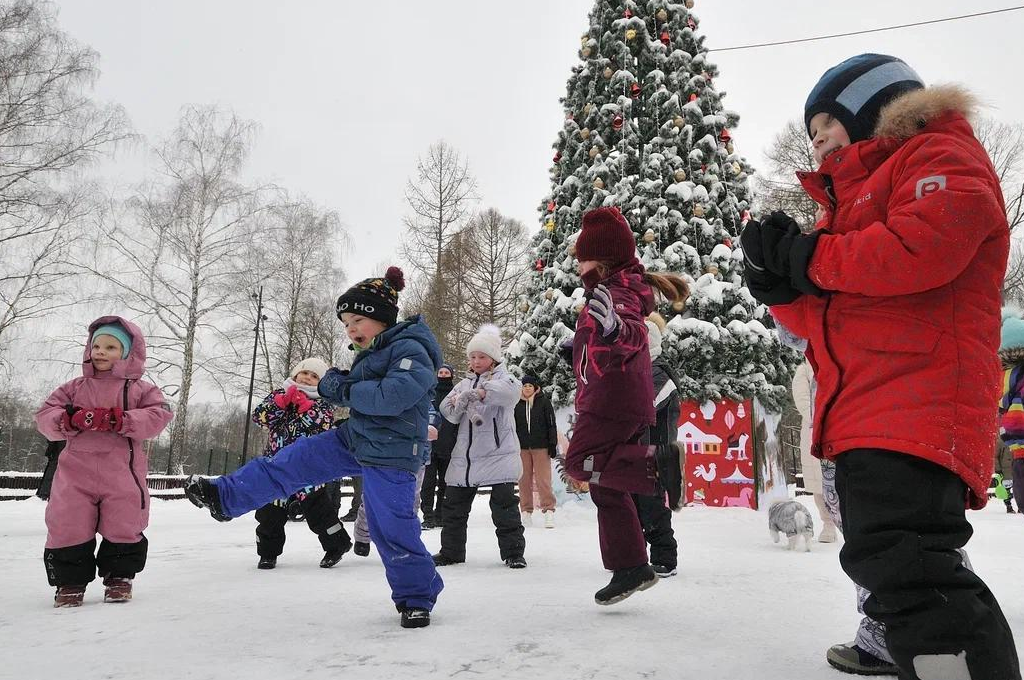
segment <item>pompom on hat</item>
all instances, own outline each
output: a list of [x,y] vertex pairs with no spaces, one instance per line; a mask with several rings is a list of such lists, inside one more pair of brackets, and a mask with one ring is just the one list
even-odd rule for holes
[[396,324],[398,313],[398,293],[405,288],[404,273],[400,268],[393,266],[388,268],[384,276],[365,279],[354,285],[339,297],[336,306],[336,314],[340,320],[343,313],[351,313],[382,322],[389,327]]
[[502,342],[500,329],[496,326],[492,324],[484,324],[480,329],[471,339],[467,345],[466,350],[467,356],[474,352],[480,352],[490,357],[497,363],[502,362]]

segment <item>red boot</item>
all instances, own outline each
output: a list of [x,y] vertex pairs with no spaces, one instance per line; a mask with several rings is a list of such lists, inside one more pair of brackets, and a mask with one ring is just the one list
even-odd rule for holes
[[66,585],[57,587],[54,603],[54,608],[67,607],[78,607],[82,605],[86,589],[86,585]]
[[123,577],[113,577],[109,576],[104,578],[103,582],[105,586],[104,601],[113,603],[130,601],[132,597],[132,579]]

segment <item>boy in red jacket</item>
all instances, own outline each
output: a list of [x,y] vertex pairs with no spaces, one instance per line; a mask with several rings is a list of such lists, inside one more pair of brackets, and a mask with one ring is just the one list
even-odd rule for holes
[[999,379],[1000,290],[1008,253],[1009,233],[998,176],[966,118],[975,105],[972,96],[954,86],[926,88],[912,68],[892,56],[866,54],[848,59],[825,73],[807,99],[804,117],[820,170],[798,175],[805,188],[828,213],[812,234],[802,234],[798,225],[782,211],[747,225],[741,237],[748,289],[782,324],[808,341],[807,355],[818,381],[812,429],[814,455],[834,460],[845,542],[839,558],[847,575],[872,593],[863,607],[866,614],[887,625],[886,642],[903,679],[1009,680],[1021,678],[1011,631],[991,591],[964,563],[959,551],[973,533],[964,507],[983,508],[992,469],[991,442],[995,438]]

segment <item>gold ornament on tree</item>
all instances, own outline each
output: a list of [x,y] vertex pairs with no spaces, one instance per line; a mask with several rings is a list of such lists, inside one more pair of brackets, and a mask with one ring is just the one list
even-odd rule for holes
[[673,310],[678,313],[684,312],[686,306],[685,301],[676,301],[671,304]]
[[643,236],[644,242],[648,243],[652,243],[656,238],[655,232],[651,229],[647,229]]
[[628,41],[633,41],[637,36],[637,29],[630,28],[625,31],[625,39]]
[[588,128],[584,127],[585,128],[580,129],[579,134],[581,138],[581,139],[585,140],[589,138],[590,134],[590,130]]
[[694,216],[699,217],[704,217],[705,211],[702,205],[698,203],[693,206],[693,212]]
[[732,154],[734,151],[734,146],[732,142],[728,142],[726,145],[726,149],[727,153]]
[[588,46],[584,46],[581,51],[582,56],[585,58],[589,58],[592,52],[590,47]]
[[682,169],[677,169],[673,176],[676,182],[681,182],[685,181],[687,176],[685,171]]
[[734,174],[739,175],[742,171],[742,166],[737,162],[732,163],[732,167]]
[[657,11],[656,16],[659,22],[664,22],[668,20],[668,15],[667,11],[663,8],[662,8]]
[[588,153],[590,158],[594,159],[598,156],[600,152],[599,148],[596,145],[591,147]]
[[677,128],[683,128],[685,124],[685,121],[683,117],[677,114],[673,119],[673,125]]
[[605,79],[611,79],[614,74],[614,70],[609,66],[604,68],[603,75]]
[[548,288],[545,293],[544,295],[545,299],[549,301],[553,299],[554,297],[554,291],[552,288]]
[[684,4],[687,9],[692,9],[694,6],[694,0],[685,0]]
[[524,300],[524,301],[520,303],[519,308],[521,312],[525,313],[530,310],[529,309],[529,303]]
[[583,108],[583,115],[587,117],[592,109],[592,105],[591,103],[587,103]]
[[709,264],[705,269],[706,273],[714,275],[718,275],[720,270],[718,266],[714,264]]
[[599,190],[604,189],[605,185],[603,178],[599,177],[595,179],[593,184],[594,188]]
[[549,232],[553,232],[556,226],[554,220],[548,219],[544,225],[545,229]]

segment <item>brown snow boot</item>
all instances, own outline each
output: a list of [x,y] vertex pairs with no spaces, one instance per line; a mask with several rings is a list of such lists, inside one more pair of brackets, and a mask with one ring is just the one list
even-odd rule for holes
[[67,585],[57,587],[54,602],[54,608],[67,607],[78,607],[82,605],[86,589],[86,585]]
[[113,577],[109,576],[104,578],[103,582],[105,587],[104,602],[115,603],[131,601],[132,595],[132,579],[123,577]]

